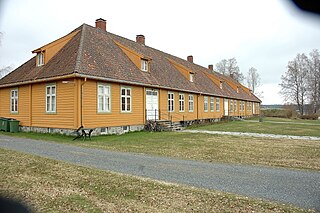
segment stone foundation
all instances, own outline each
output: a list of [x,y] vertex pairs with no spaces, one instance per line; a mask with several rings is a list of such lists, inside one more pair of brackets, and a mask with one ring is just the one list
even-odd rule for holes
[[[127,132],[129,132],[140,131],[144,129],[144,125],[132,125],[130,126],[108,127],[100,127],[94,128],[93,132],[92,133],[93,136],[103,135],[118,134],[123,134]],[[77,130],[73,129],[53,128],[39,127],[20,126],[20,131],[23,132],[28,132],[47,133],[77,136],[75,135],[77,135],[75,131]]]

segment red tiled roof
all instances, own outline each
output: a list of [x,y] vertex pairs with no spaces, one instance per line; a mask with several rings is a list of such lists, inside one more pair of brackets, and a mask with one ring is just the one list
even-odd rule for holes
[[[260,102],[260,100],[254,96],[250,96],[241,89],[237,94],[225,81],[222,90],[207,77],[206,73],[208,69],[174,56],[130,40],[85,24],[75,30],[79,31],[60,51],[43,66],[37,67],[35,61],[34,57],[2,79],[0,79],[0,86],[10,85],[15,83],[32,82],[36,80],[45,80],[54,77],[63,76],[73,74],[104,79],[119,81],[157,87],[169,88],[173,90],[192,91],[192,92],[231,98],[255,101]],[[152,59],[150,72],[142,72],[127,56],[116,43],[116,42],[133,50],[137,53]],[[195,75],[194,82],[191,82],[187,79],[170,63],[169,59],[191,70]],[[217,73],[218,78],[223,78]]]

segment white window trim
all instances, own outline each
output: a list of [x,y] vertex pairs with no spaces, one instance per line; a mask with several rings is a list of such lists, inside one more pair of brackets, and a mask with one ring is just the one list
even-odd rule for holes
[[[16,89],[14,89],[10,90],[10,112],[15,114],[19,112],[18,111],[19,106],[18,108],[19,100],[19,92],[17,87]],[[12,92],[16,92],[16,96],[12,96]],[[14,104],[13,106],[12,106],[12,101],[16,102]],[[16,106],[16,108],[14,107],[14,110],[12,110],[12,107],[15,106]]]
[[[102,83],[98,83],[97,86],[97,112],[100,113],[110,113],[111,111],[111,86],[108,84]],[[109,97],[108,95],[109,101],[109,108],[107,111],[106,109],[104,110],[99,109],[100,104],[99,103],[99,89],[100,85],[101,87],[102,85],[104,90],[106,86],[107,87],[109,88]],[[105,107],[106,96],[103,96],[103,101]]]
[[[121,86],[120,91],[120,109],[122,113],[131,113],[132,111],[132,89],[131,87]],[[125,110],[122,109],[122,98],[125,97]],[[127,102],[127,98],[130,97],[130,110],[127,110],[128,103]],[[131,90],[130,91],[130,96],[127,95],[126,93],[127,93],[127,89]],[[124,88],[126,92],[125,93],[125,95],[122,95],[122,91]]]
[[194,73],[189,73],[189,78],[190,82],[194,82]]
[[[220,112],[220,102],[220,98],[216,98],[216,111],[219,112]],[[218,105],[219,107],[217,107]]]
[[214,97],[210,97],[210,112],[214,112]]
[[233,100],[230,100],[230,104],[229,102],[230,108],[230,112],[234,112],[233,105],[234,107],[233,102]]
[[208,112],[208,96],[204,96],[204,112]]
[[44,53],[40,52],[41,53],[37,53],[37,66],[41,66],[44,65]]
[[[45,90],[46,97],[45,95],[46,99],[46,104],[45,109],[46,107],[46,113],[56,113],[57,109],[57,89],[56,84],[50,84],[52,85],[47,85],[45,88],[46,92]],[[54,106],[54,111],[52,108],[53,104],[52,106],[53,101],[52,103],[52,97],[55,97]],[[48,108],[48,99],[47,101],[48,96],[50,101],[49,110],[48,110],[47,106]],[[52,88],[54,87],[55,89],[55,94],[52,94]],[[49,95],[47,92],[47,88],[50,88],[50,92],[51,92]]]
[[237,100],[234,100],[234,111],[237,112]]
[[[194,96],[193,95],[189,95],[188,98],[188,108],[189,112],[193,112],[194,110]],[[190,104],[192,104],[192,109],[190,109]],[[192,100],[190,100],[190,97],[192,97]]]
[[[174,107],[175,104],[174,103],[174,93],[172,92],[168,92],[168,108],[168,112],[174,112],[175,105]],[[169,105],[170,102],[169,101],[172,101],[172,111],[170,108],[170,103]],[[169,95],[171,95],[172,93],[172,99],[169,99]]]
[[[179,112],[184,112],[185,110],[185,97],[183,93],[179,93]],[[180,99],[180,97],[183,97],[183,99]],[[183,109],[181,109],[181,106],[183,106]],[[181,105],[182,102],[183,105]]]
[[145,72],[148,72],[149,68],[149,61],[145,59],[141,59],[141,70]]

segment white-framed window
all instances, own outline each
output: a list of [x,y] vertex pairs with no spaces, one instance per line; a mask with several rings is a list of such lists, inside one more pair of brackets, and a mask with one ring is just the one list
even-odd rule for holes
[[44,53],[38,53],[37,56],[37,66],[41,66],[44,65]]
[[185,103],[184,94],[180,93],[179,96],[179,112],[184,112],[185,108]]
[[208,96],[204,96],[204,111],[207,112],[208,110]]
[[237,100],[234,100],[234,111],[237,112]]
[[18,89],[12,89],[10,93],[10,109],[11,113],[18,113]]
[[190,82],[194,82],[194,73],[189,73],[189,78]]
[[220,83],[220,89],[224,88],[223,87],[223,83],[221,81]]
[[141,59],[141,70],[146,72],[150,69],[149,68],[148,60],[144,59]]
[[193,112],[194,110],[194,96],[193,95],[189,95],[188,98],[188,106],[189,112]]
[[252,109],[252,104],[253,103],[249,102],[249,110],[251,113]]
[[56,85],[49,85],[47,86],[46,87],[46,112],[51,113],[55,113],[56,111]]
[[131,112],[131,104],[132,106],[131,99],[131,88],[129,87],[121,87],[121,112]]
[[219,112],[220,110],[220,98],[216,98],[216,111]]
[[230,111],[233,112],[233,100],[230,100]]
[[110,85],[104,84],[98,84],[98,90],[97,94],[98,96],[97,98],[98,102],[97,104],[98,108],[98,112],[110,112],[111,100],[111,90]]
[[174,93],[170,92],[168,92],[168,110],[169,112],[173,112],[174,110]]
[[213,112],[214,110],[214,97],[210,97],[210,111]]

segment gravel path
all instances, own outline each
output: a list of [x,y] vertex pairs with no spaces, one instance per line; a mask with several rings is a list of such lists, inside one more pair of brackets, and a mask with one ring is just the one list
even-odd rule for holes
[[0,147],[7,149],[20,151],[26,153],[63,161],[88,167],[117,172],[169,182],[185,184],[197,187],[212,189],[239,194],[251,197],[263,198],[285,203],[290,203],[305,208],[314,208],[320,211],[320,172],[264,167],[201,162],[199,161],[183,160],[139,154],[116,152],[86,148],[49,142],[38,141],[29,139],[9,137],[9,136],[0,135]]
[[218,131],[200,130],[183,130],[180,132],[198,133],[214,134],[223,135],[224,135],[243,136],[269,138],[279,138],[289,139],[308,140],[319,140],[320,142],[320,137],[306,136],[302,136],[284,135],[268,134],[256,133],[240,132],[236,132]]

